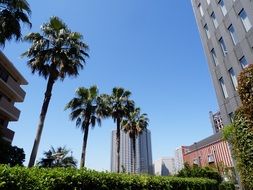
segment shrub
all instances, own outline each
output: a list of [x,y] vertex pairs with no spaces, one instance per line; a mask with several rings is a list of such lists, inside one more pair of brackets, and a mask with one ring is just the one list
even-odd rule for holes
[[222,179],[221,175],[216,171],[215,171],[211,168],[206,167],[204,168],[203,168],[196,166],[191,167],[186,163],[184,168],[180,171],[179,172],[177,176],[180,177],[195,177],[213,179],[217,181],[219,183],[221,183]]
[[233,183],[229,182],[222,182],[219,186],[219,190],[235,190],[235,185]]
[[77,190],[75,189],[82,190],[86,189],[91,190],[162,190],[218,190],[218,185],[217,181],[203,178],[191,178],[169,177],[148,176],[138,175],[119,174],[104,172],[98,172],[84,169],[80,170],[69,168],[34,168],[30,169],[19,167],[0,166],[0,190],[31,190]]

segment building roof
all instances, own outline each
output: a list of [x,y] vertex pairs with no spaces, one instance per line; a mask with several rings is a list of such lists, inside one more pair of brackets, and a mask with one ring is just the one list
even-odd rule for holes
[[222,140],[222,132],[219,132],[206,138],[198,142],[196,142],[188,147],[187,146],[188,150],[186,154],[197,150],[210,145],[220,141]]

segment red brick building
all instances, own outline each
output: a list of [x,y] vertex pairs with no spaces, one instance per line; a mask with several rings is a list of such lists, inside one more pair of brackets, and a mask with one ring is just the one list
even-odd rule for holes
[[184,162],[186,162],[190,164],[191,165],[197,165],[201,167],[210,166],[215,166],[219,170],[221,166],[228,168],[230,168],[234,167],[233,164],[231,154],[230,152],[228,143],[226,141],[222,140],[221,133],[217,133],[213,135],[208,137],[207,138],[193,144],[191,146],[185,147],[186,149],[184,152],[183,156]]

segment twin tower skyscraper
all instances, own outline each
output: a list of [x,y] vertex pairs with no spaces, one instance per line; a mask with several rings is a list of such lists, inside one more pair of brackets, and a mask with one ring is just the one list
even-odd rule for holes
[[[151,174],[153,173],[152,158],[151,137],[151,132],[147,129],[146,129],[137,137],[136,142],[136,169],[135,173],[144,173]],[[123,172],[130,173],[134,173],[132,165],[133,165],[133,151],[132,142],[128,134],[121,130],[120,135],[120,171]],[[113,130],[112,133],[111,155],[111,171],[116,173],[118,164],[117,159],[117,152],[116,134],[116,130]]]

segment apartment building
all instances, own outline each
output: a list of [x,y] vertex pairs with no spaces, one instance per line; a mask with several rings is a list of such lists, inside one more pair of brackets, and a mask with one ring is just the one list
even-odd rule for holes
[[25,79],[10,61],[0,50],[0,125],[1,133],[4,139],[9,142],[11,143],[13,139],[14,135],[14,131],[10,130],[8,127],[8,123],[12,121],[17,121],[19,118],[20,114],[20,110],[15,107],[15,102],[24,102],[25,92],[20,86],[21,85],[27,85],[28,83]]

